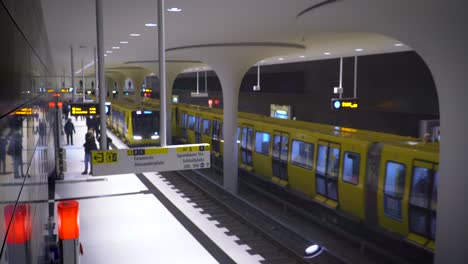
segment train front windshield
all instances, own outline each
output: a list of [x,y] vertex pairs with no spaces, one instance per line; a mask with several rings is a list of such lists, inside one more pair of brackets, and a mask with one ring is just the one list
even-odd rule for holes
[[147,110],[143,111],[132,111],[132,115],[133,135],[139,137],[143,139],[155,139],[159,138],[159,112]]

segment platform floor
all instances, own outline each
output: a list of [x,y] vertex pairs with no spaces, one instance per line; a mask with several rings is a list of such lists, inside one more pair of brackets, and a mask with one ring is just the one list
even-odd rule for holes
[[[216,227],[217,222],[208,220],[209,215],[203,214],[166,183],[157,172],[145,173],[144,177],[170,201],[171,207],[166,207],[168,202],[161,202],[156,197],[135,174],[128,174],[99,177],[88,175],[80,175],[84,168],[84,151],[83,146],[86,129],[85,121],[72,119],[76,130],[74,137],[74,145],[66,145],[66,139],[62,137],[63,146],[66,150],[67,170],[63,181],[57,181],[55,195],[55,201],[66,199],[76,199],[80,204],[80,240],[82,244],[84,253],[81,257],[81,263],[222,263],[259,263],[263,259],[258,255],[250,255],[247,251],[249,247],[235,243],[236,237],[224,234],[229,230]],[[180,210],[185,216],[196,228],[188,228],[177,214],[173,214],[174,210]],[[112,138],[117,148],[126,148],[124,144],[112,134],[108,133]],[[204,241],[200,238],[199,231],[203,232]],[[211,244],[216,246],[206,246]]]

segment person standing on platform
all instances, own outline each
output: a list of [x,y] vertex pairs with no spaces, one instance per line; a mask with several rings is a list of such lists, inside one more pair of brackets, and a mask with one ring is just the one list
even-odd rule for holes
[[19,131],[17,131],[12,134],[8,147],[7,152],[7,154],[11,155],[13,159],[14,169],[14,178],[19,178],[24,177],[23,169],[22,152],[23,148],[22,143],[22,136]]
[[0,164],[2,171],[3,174],[7,173],[6,172],[6,150],[8,142],[6,138],[2,135],[0,135]]
[[[85,155],[84,159],[85,167],[84,172],[83,170],[82,175],[84,175],[88,173],[88,165],[90,165],[91,159],[91,151],[99,149],[97,147],[93,129],[90,129],[85,136],[85,142],[83,145],[83,146],[85,150]],[[90,170],[89,175],[92,175],[92,171],[90,167]]]
[[74,125],[71,120],[72,119],[68,119],[65,125],[64,126],[64,130],[66,134],[67,140],[67,145],[69,145],[71,140],[71,145],[73,145],[73,133],[76,133],[74,126]]

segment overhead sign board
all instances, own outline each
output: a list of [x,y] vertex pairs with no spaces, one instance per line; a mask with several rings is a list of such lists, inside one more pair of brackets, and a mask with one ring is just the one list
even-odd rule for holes
[[[82,115],[87,116],[94,115],[98,115],[100,114],[99,109],[99,104],[97,103],[72,103],[70,106],[72,116],[77,116]],[[106,115],[110,115],[110,107],[111,107],[110,103],[106,102],[105,109]]]
[[15,112],[15,115],[28,116],[34,115],[33,114],[33,108],[31,107],[25,107],[20,109]]
[[281,105],[271,104],[270,107],[270,116],[275,118],[286,119],[291,119],[291,106],[289,105]]
[[334,110],[345,109],[343,108],[351,109],[355,109],[359,107],[359,103],[357,98],[332,98],[331,103],[332,109]]
[[91,151],[91,160],[93,176],[98,176],[135,173],[186,170],[206,168],[210,168],[210,148],[209,144],[192,144],[190,145],[181,145],[153,148],[143,148],[97,151]]
[[63,93],[69,93],[73,92],[73,88],[69,87],[71,88],[61,88],[60,92],[61,91]]

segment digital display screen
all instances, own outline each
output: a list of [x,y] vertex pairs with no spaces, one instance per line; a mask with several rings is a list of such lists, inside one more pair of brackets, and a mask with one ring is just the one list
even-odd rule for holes
[[[99,104],[97,103],[74,103],[70,105],[71,113],[72,116],[82,115],[86,116],[95,115],[99,115]],[[106,115],[109,115],[111,111],[111,107],[110,103],[106,102],[105,109]]]
[[333,110],[337,110],[345,108],[350,109],[354,109],[359,107],[358,99],[356,98],[344,98],[338,99],[334,98],[333,100],[332,98],[331,105]]
[[30,107],[24,107],[26,108],[22,108],[14,113],[16,114],[14,115],[29,116],[33,114],[33,109]]

